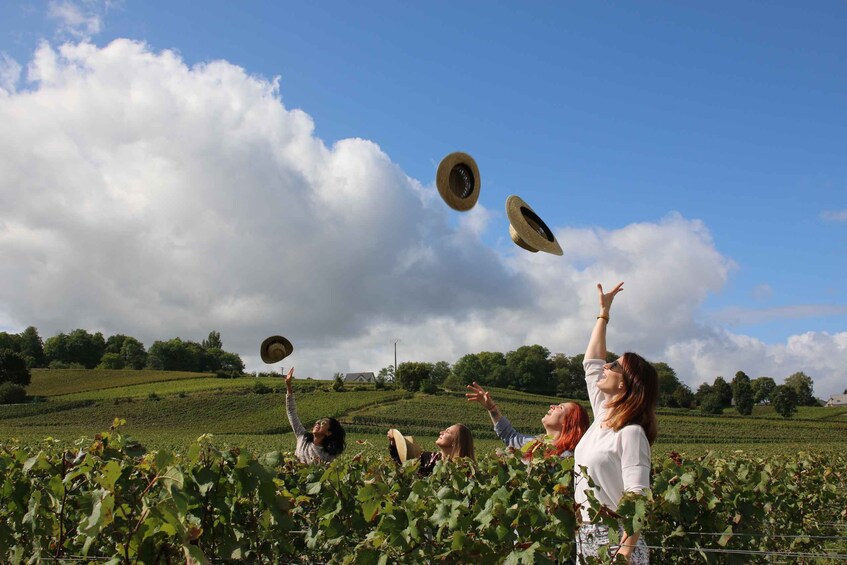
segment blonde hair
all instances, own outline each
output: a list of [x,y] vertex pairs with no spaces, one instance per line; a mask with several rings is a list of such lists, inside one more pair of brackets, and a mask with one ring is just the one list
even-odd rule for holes
[[458,436],[449,455],[450,459],[454,459],[460,457],[467,457],[475,461],[475,455],[473,437],[470,429],[462,423],[455,424],[458,428]]

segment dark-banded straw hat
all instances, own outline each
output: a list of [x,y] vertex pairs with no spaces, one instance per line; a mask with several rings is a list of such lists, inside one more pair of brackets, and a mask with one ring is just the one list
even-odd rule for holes
[[270,336],[263,341],[260,347],[260,354],[263,361],[268,364],[272,364],[282,360],[293,352],[293,346],[289,340],[282,336]]
[[532,209],[529,205],[516,195],[510,195],[506,202],[506,210],[510,225],[510,236],[515,244],[533,253],[541,251],[561,256],[563,252],[551,230]]
[[423,452],[421,447],[417,444],[412,436],[405,436],[396,429],[392,429],[396,449],[401,463],[405,463],[406,460],[418,458]]
[[440,195],[447,205],[456,210],[462,212],[469,210],[475,205],[479,197],[481,186],[481,180],[478,167],[474,159],[468,154],[461,152],[454,152],[443,158],[438,167],[436,177],[436,184]]

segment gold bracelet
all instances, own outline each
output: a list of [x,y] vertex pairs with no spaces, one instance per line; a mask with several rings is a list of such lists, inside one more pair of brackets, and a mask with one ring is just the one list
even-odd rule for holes
[[600,315],[596,317],[598,318],[596,319],[603,319],[607,321],[607,324],[609,321],[609,317],[608,315],[604,316],[605,315]]

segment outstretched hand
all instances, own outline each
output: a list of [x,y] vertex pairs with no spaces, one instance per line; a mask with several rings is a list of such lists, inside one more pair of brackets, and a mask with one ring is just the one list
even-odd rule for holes
[[292,383],[294,375],[294,367],[292,366],[288,372],[285,377],[285,381],[287,389],[290,393],[292,387]]
[[603,292],[602,285],[598,283],[597,286],[599,297],[601,312],[608,314],[615,296],[620,292],[624,290],[623,287],[624,283],[620,282],[614,289],[607,293]]
[[490,393],[486,391],[479,385],[475,381],[471,384],[465,387],[472,392],[465,393],[468,401],[475,401],[479,403],[488,410],[492,410],[495,406],[494,402],[491,397]]

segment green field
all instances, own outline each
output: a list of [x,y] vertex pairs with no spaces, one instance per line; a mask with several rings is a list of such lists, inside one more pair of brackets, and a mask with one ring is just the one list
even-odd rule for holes
[[[127,420],[126,431],[150,448],[183,449],[202,434],[213,434],[217,442],[257,451],[292,450],[294,442],[284,409],[284,381],[280,378],[254,378],[220,379],[208,374],[159,371],[35,370],[28,393],[42,401],[22,405],[0,406],[0,441],[50,445],[67,444],[108,428],[115,417]],[[441,429],[461,421],[473,430],[478,452],[485,453],[502,446],[493,431],[487,412],[479,404],[467,402],[463,393],[442,391],[435,395],[413,394],[398,390],[379,390],[359,385],[335,393],[328,382],[307,380],[295,382],[299,414],[305,425],[325,415],[340,418],[348,432],[348,453],[384,451],[386,430],[392,426],[415,436],[425,449],[434,449],[434,441]],[[792,419],[782,419],[769,407],[756,407],[752,416],[744,417],[729,409],[722,416],[705,416],[696,411],[661,410],[659,414],[659,437],[653,451],[657,456],[674,450],[694,456],[710,450],[729,454],[740,450],[752,455],[791,454],[801,451],[842,452],[847,444],[847,408],[802,407]],[[542,432],[540,420],[551,403],[559,403],[562,399],[505,390],[491,389],[501,411],[521,432],[532,434]],[[271,393],[259,394],[253,387],[262,382]]]

